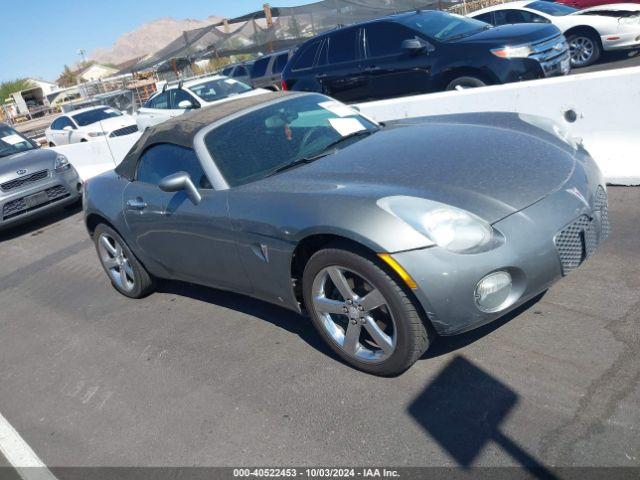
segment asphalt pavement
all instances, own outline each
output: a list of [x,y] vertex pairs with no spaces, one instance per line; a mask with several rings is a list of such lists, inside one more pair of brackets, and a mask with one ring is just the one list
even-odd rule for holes
[[640,188],[609,188],[613,235],[585,265],[553,287],[546,295],[507,318],[461,336],[439,339],[414,367],[398,378],[384,379],[363,374],[339,362],[322,343],[307,319],[275,306],[233,294],[180,283],[167,283],[162,291],[140,301],[125,299],[110,286],[84,229],[80,211],[63,213],[1,235],[3,260],[0,266],[0,412],[49,467],[84,466],[392,465],[397,466],[640,466],[640,234]]
[[598,62],[592,66],[572,70],[572,74],[577,74],[598,71],[612,70],[620,68],[624,68],[640,66],[640,50],[629,50],[631,51],[604,52]]

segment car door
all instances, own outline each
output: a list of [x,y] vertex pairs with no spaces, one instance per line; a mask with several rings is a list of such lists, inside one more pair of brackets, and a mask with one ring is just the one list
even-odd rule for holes
[[[213,189],[193,149],[165,143],[151,146],[141,155],[136,172],[136,179],[126,187],[123,197],[123,209],[127,225],[134,242],[143,260],[158,265],[165,273],[177,279],[217,287],[249,292],[250,284],[242,268],[227,209],[227,192]],[[175,192],[162,192],[158,186],[163,177],[182,170],[188,173],[202,196],[201,202],[196,206],[183,191]]]
[[[431,66],[433,57],[430,53],[427,42],[417,37],[415,32],[403,25],[393,22],[376,22],[366,26],[362,32],[366,58],[362,63],[363,68],[366,73],[368,82],[368,98],[384,98],[423,93],[431,91]],[[403,40],[419,39],[426,46],[422,52],[411,52],[402,49]]]
[[368,83],[367,76],[361,65],[362,57],[361,39],[359,27],[340,29],[327,37],[320,51],[316,71],[316,78],[322,86],[323,92],[339,100],[346,102],[355,102],[366,99],[368,95]]
[[166,91],[157,94],[150,99],[139,109],[138,114],[137,122],[140,130],[144,130],[149,127],[162,122],[170,118],[168,111],[170,107],[169,95]]
[[65,145],[79,141],[75,139],[77,128],[76,126],[68,116],[63,116],[58,119],[57,129],[52,132],[55,139],[54,141],[56,145]]
[[[189,93],[187,91],[180,88],[176,88],[168,91],[170,96],[170,104],[169,117],[175,117],[181,115],[190,110],[200,108],[200,103]],[[188,101],[193,106],[190,108],[180,108],[180,103],[184,101]]]

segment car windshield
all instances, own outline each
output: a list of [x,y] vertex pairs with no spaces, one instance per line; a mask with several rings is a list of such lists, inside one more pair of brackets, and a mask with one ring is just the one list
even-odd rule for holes
[[113,108],[107,107],[101,107],[73,115],[71,116],[79,126],[86,126],[110,118],[117,117],[123,114],[117,110]]
[[321,95],[314,94],[288,99],[265,106],[220,125],[205,136],[205,143],[217,166],[230,186],[237,186],[264,178],[296,164],[315,160],[322,155],[332,153],[335,149],[342,148],[378,130],[378,125],[363,117],[355,110],[341,103]]
[[578,10],[563,4],[546,1],[537,1],[527,4],[526,7],[527,8],[542,12],[552,16],[565,16],[577,12]]
[[249,85],[231,78],[218,78],[220,79],[211,80],[187,87],[190,90],[203,100],[207,102],[211,102],[248,91],[252,89]]
[[487,23],[455,14],[451,14],[438,11],[432,11],[411,15],[404,20],[404,24],[415,30],[417,30],[428,37],[441,41],[448,41],[469,36],[491,27]]
[[0,124],[0,157],[7,157],[22,152],[34,149],[35,148],[33,144],[19,133],[10,127]]

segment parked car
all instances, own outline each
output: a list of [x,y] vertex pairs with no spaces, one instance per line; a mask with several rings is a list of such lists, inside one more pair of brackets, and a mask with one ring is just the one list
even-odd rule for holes
[[640,48],[640,19],[636,5],[630,5],[637,10],[632,16],[625,14],[629,7],[609,6],[601,10],[595,9],[578,10],[562,4],[539,0],[534,1],[521,1],[502,4],[480,10],[469,15],[470,16],[497,26],[511,24],[552,24],[558,27],[566,37],[570,47],[572,66],[576,68],[588,66],[598,61],[603,51],[622,50]]
[[261,94],[267,90],[254,89],[246,83],[223,76],[217,75],[212,77],[202,78],[170,86],[152,96],[138,111],[137,120],[138,127],[142,131],[150,127],[191,110],[220,104],[236,98]]
[[246,62],[229,65],[222,70],[221,74],[228,77],[233,78],[237,80],[248,84],[250,83],[251,73],[254,62],[250,61]]
[[256,60],[253,65],[250,78],[251,85],[255,88],[263,88],[276,91],[280,90],[282,82],[282,73],[291,55],[292,50],[286,50],[266,55]]
[[65,156],[48,149],[40,149],[37,143],[28,139],[8,125],[0,123],[0,205],[2,213],[0,220],[0,228],[5,228],[26,221],[60,207],[78,202],[80,198],[81,182],[76,171]]
[[81,109],[64,114],[56,118],[45,131],[46,140],[50,146],[56,146],[81,142],[86,142],[106,137],[116,137],[131,134],[138,131],[135,118],[130,115],[123,113],[111,106],[101,105]]
[[328,32],[303,43],[289,62],[283,73],[283,88],[290,90],[322,92],[343,101],[351,102],[454,89],[475,87],[566,74],[570,69],[568,47],[557,28],[550,25],[523,25],[494,28],[486,23],[439,11],[421,11],[396,15]]
[[560,3],[580,9],[582,9],[599,6],[607,6],[615,4],[630,5],[635,5],[640,4],[640,0],[553,0]]
[[152,292],[157,278],[170,278],[243,293],[310,315],[321,336],[342,359],[361,370],[380,375],[397,375],[419,359],[432,341],[432,329],[443,335],[458,334],[496,319],[549,288],[555,281],[577,268],[608,235],[607,196],[601,172],[582,146],[549,120],[512,113],[485,113],[431,117],[380,126],[348,106],[316,93],[275,92],[234,101],[221,109],[202,109],[148,130],[114,171],[94,178],[85,186],[86,224],[102,264],[113,286],[126,297],[139,298]]

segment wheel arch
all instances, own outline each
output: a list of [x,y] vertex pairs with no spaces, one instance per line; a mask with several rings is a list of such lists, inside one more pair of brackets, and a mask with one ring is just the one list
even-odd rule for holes
[[442,72],[440,76],[440,80],[438,82],[438,90],[444,90],[449,84],[449,83],[459,77],[468,76],[476,77],[484,81],[489,85],[493,85],[499,83],[498,79],[496,78],[488,72],[480,68],[463,66],[453,67]]
[[93,237],[96,228],[99,224],[103,223],[105,224],[120,234],[117,228],[108,220],[103,216],[99,214],[95,213],[90,213],[85,220],[85,224],[90,236]]
[[600,34],[594,27],[587,25],[577,25],[579,26],[572,27],[564,32],[564,36],[568,39],[570,35],[582,33],[587,33],[592,34],[599,44],[601,50],[603,46],[602,41]]
[[409,288],[399,275],[388,264],[381,260],[378,254],[383,252],[345,235],[332,233],[315,233],[302,238],[296,246],[292,254],[290,271],[293,296],[300,306],[304,307],[302,280],[305,267],[312,256],[320,250],[329,246],[348,249],[367,257],[394,279],[403,291],[409,296],[427,324],[428,329],[433,327],[424,307],[413,291]]

